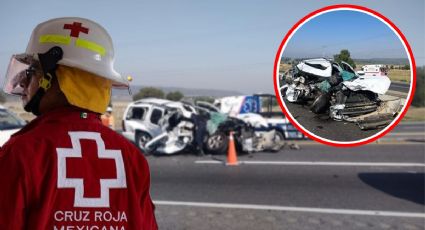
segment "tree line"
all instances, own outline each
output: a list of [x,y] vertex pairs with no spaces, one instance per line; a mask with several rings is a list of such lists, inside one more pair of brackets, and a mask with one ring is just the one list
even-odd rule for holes
[[161,89],[153,87],[145,87],[141,89],[137,94],[133,95],[133,99],[134,101],[139,100],[145,98],[153,97],[154,98],[167,99],[173,101],[180,101],[184,96],[184,94],[179,91],[172,91],[165,94]]

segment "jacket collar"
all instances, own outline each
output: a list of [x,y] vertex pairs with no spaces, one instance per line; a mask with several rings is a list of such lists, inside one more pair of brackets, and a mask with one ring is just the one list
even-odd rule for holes
[[69,121],[67,122],[74,121],[80,119],[85,122],[95,122],[101,123],[100,118],[100,114],[92,112],[87,110],[72,106],[68,106],[64,107],[60,107],[45,113],[39,116],[31,121],[20,130],[11,136],[16,136],[26,132],[34,128],[35,127],[45,123],[57,122],[64,121]]

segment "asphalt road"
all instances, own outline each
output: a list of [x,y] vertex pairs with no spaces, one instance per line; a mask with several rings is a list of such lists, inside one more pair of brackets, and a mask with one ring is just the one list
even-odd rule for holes
[[354,123],[338,121],[335,121],[326,114],[316,114],[310,111],[310,106],[305,104],[291,103],[285,100],[285,104],[291,114],[297,121],[301,125],[306,129],[317,136],[325,138],[329,140],[338,141],[355,141],[369,137],[377,133],[382,130],[382,128],[371,130],[362,130]]
[[394,128],[392,132],[402,133],[417,132],[421,132],[425,134],[425,122],[420,122],[420,121],[418,122],[405,122],[401,123]]
[[425,122],[405,122],[398,124],[393,130],[382,138],[382,139],[386,140],[390,139],[394,140],[407,141],[412,141],[425,142]]
[[[298,122],[305,128],[314,134],[320,137],[335,141],[355,141],[369,137],[377,133],[383,129],[383,128],[372,130],[362,131],[356,124],[347,122],[337,122],[330,119],[328,115],[324,114],[319,115],[314,113],[310,111],[310,106],[307,104],[302,104],[290,103],[285,99],[284,101],[289,111]],[[410,88],[410,84],[401,82],[392,82],[389,90],[397,94],[404,95],[408,93]]]
[[191,154],[162,157],[148,156],[151,172],[151,195],[157,207],[156,214],[160,229],[424,229],[425,225],[425,175],[425,147],[424,143],[392,144],[375,144],[354,148],[334,148],[307,142],[298,150],[285,149],[278,153],[257,153],[238,157],[240,166],[224,166],[220,160],[225,160],[224,156],[208,156],[198,157]]
[[391,82],[391,84],[389,90],[397,91],[399,92],[408,93],[410,89],[410,85],[409,83],[397,82]]

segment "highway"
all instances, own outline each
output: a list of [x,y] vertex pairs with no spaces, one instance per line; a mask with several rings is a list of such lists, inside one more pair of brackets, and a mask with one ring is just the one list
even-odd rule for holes
[[[299,124],[312,133],[320,137],[335,141],[354,141],[363,139],[374,135],[382,130],[384,128],[380,128],[372,130],[360,130],[358,126],[354,123],[333,121],[327,114],[315,114],[311,112],[309,103],[291,103],[284,99],[284,102],[290,113]],[[404,99],[409,91],[410,88],[410,84],[402,82],[392,82],[389,89],[388,94],[394,96]],[[418,134],[414,137],[417,138]]]
[[316,114],[310,111],[310,106],[305,104],[291,103],[285,100],[284,102],[288,109],[290,113],[299,124],[312,133],[320,137],[335,141],[355,141],[363,139],[372,136],[382,130],[382,128],[371,130],[361,130],[357,124],[348,122],[340,121],[335,121],[326,114]]
[[402,122],[396,126],[393,130],[382,138],[380,139],[384,140],[388,140],[409,141],[416,141],[425,142],[425,122]]
[[389,90],[401,92],[406,93],[408,93],[410,89],[410,84],[408,83],[400,82],[396,82],[392,81]]
[[[311,112],[308,105],[290,103],[285,100],[285,103],[293,117],[305,128],[318,136],[337,141],[354,141],[369,137],[384,129],[380,128],[372,130],[362,130],[354,123],[337,121],[331,120],[327,114],[315,114]],[[404,140],[408,139],[413,140],[425,140],[425,122],[402,122],[395,127],[393,131],[386,135],[383,139],[395,139]]]
[[300,144],[301,150],[284,149],[278,153],[256,153],[249,155],[240,155],[238,159],[240,166],[224,166],[225,156],[196,156],[192,154],[159,157],[147,156],[151,171],[151,194],[157,209],[156,214],[160,229],[425,229],[425,190],[425,144],[421,142],[386,142],[354,148],[337,148],[324,146],[311,141],[305,141]]

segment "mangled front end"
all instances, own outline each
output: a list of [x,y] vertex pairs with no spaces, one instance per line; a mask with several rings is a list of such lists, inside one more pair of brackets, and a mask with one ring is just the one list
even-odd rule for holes
[[350,65],[345,62],[339,64],[333,61],[322,58],[301,61],[285,74],[285,84],[282,88],[282,95],[290,102],[312,102],[310,108],[313,113],[328,113],[333,120],[354,122],[358,123],[361,129],[372,129],[389,124],[394,117],[398,114],[402,106],[402,102],[400,98],[392,98],[389,100],[385,95],[391,84],[390,79],[386,76],[370,76],[372,75],[359,76]]
[[390,96],[386,95],[380,96],[380,104],[376,110],[370,113],[354,117],[346,117],[346,121],[354,122],[363,130],[367,130],[374,129],[385,126],[391,123],[401,110],[404,104],[403,100],[397,97]]

